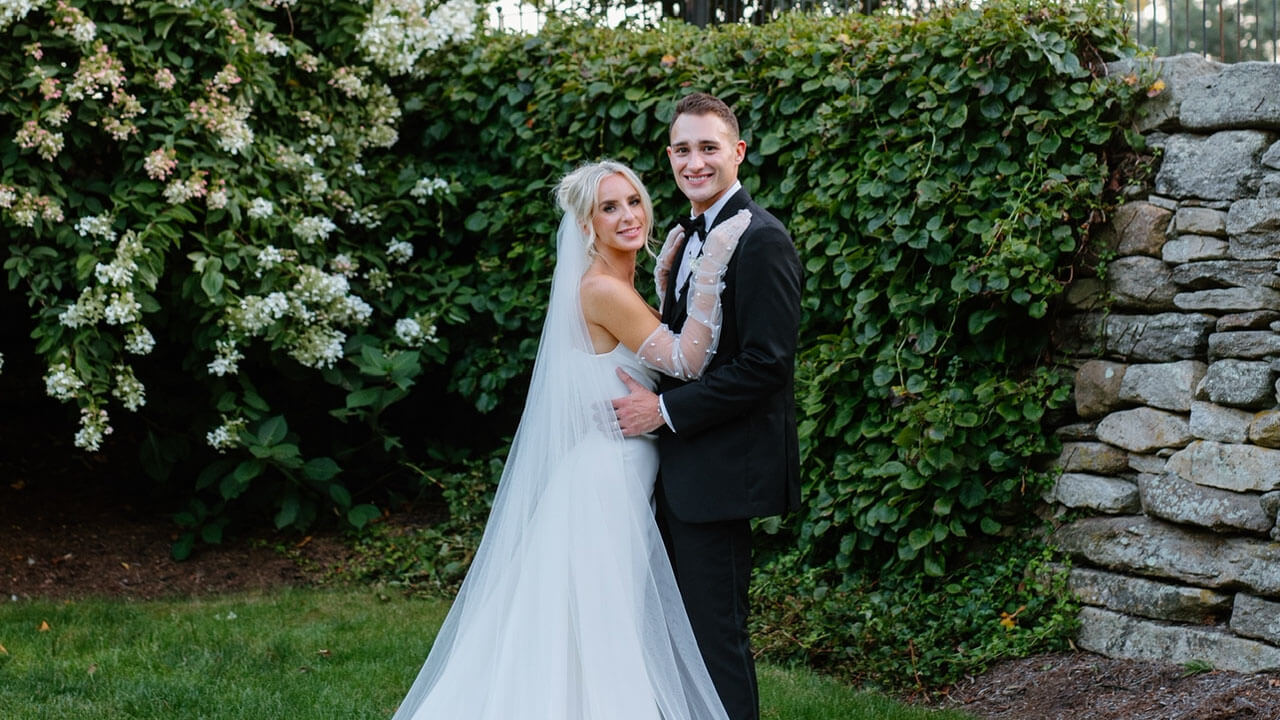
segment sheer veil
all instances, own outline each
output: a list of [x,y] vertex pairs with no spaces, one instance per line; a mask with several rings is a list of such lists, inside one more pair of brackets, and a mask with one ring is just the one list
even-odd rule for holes
[[622,439],[609,400],[624,393],[611,361],[594,353],[582,312],[578,285],[591,260],[583,230],[568,212],[560,223],[551,293],[527,398],[479,549],[425,663],[393,720],[452,720],[456,718],[591,720],[724,720],[725,715],[698,652],[648,503],[655,470],[647,470],[647,483],[626,483],[629,445],[638,441]]

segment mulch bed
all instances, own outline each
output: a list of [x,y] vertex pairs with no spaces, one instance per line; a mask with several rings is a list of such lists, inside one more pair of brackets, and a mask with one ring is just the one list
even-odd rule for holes
[[1110,659],[1082,651],[1032,657],[1001,663],[979,677],[968,679],[951,689],[945,706],[960,708],[989,720],[1280,720],[1280,676],[1211,672],[1190,674],[1182,667],[1165,664]]

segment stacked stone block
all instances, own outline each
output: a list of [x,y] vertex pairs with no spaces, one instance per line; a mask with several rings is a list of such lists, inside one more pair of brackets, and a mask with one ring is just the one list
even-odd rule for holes
[[[1225,66],[1190,55],[1152,61],[1169,89],[1149,103],[1139,128],[1162,154],[1153,187],[1136,190],[1109,220],[1098,277],[1078,279],[1065,293],[1069,311],[1058,334],[1058,347],[1078,358],[1074,390],[1077,422],[1059,429],[1063,444],[1058,479],[1046,499],[1076,519],[1057,531],[1056,542],[1073,557],[1070,585],[1082,602],[1080,646],[1106,655],[1180,663],[1205,660],[1217,668],[1247,672],[1280,669],[1280,330],[1280,64],[1247,63]],[[1141,71],[1137,62],[1112,66],[1113,73]]]

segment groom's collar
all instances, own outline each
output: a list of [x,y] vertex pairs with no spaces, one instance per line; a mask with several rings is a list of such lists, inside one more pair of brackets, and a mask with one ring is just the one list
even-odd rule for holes
[[705,227],[709,230],[713,227],[716,219],[720,213],[724,208],[737,193],[743,189],[740,181],[735,181],[714,204],[703,213],[705,220]]

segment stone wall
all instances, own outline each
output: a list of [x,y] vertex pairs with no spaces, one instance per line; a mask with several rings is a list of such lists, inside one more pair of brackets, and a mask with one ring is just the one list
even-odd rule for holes
[[[1063,441],[1059,478],[1047,498],[1072,521],[1056,533],[1057,543],[1073,557],[1070,585],[1083,603],[1079,646],[1107,655],[1181,663],[1204,660],[1217,668],[1247,672],[1280,669],[1280,382],[1280,65],[1263,63],[1217,64],[1192,55],[1154,61],[1167,89],[1148,103],[1139,127],[1163,154],[1151,186],[1126,190],[1127,201],[1108,219],[1098,276],[1077,280],[1067,291],[1068,308],[1056,337],[1059,348],[1076,358],[1075,404],[1078,421],[1058,429]],[[1112,72],[1133,72],[1131,63],[1114,65]]]

